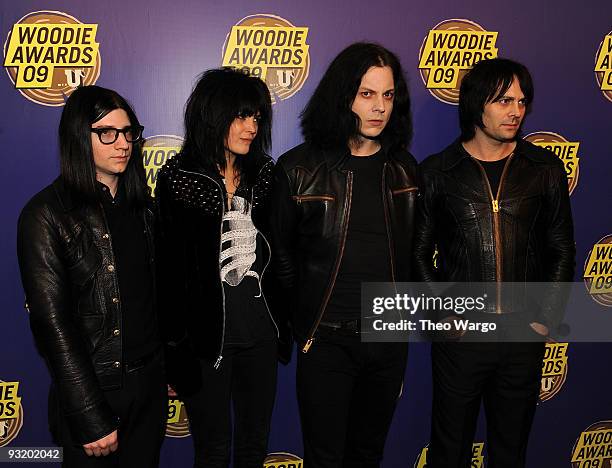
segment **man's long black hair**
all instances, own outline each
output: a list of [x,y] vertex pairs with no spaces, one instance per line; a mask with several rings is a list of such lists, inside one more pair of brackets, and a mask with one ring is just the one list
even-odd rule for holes
[[390,67],[393,74],[395,93],[391,116],[379,139],[391,149],[408,148],[412,135],[412,125],[409,94],[403,70],[397,57],[387,49],[377,44],[360,42],[352,44],[339,53],[329,66],[301,115],[301,126],[303,135],[306,141],[321,148],[344,149],[348,147],[349,142],[359,138],[360,119],[351,109],[363,76],[372,67]]

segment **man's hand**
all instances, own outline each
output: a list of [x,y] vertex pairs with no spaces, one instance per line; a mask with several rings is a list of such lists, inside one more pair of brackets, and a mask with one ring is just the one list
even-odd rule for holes
[[549,335],[549,328],[544,325],[540,323],[536,322],[531,322],[533,323],[530,323],[531,328],[537,333],[545,337]]
[[117,429],[108,435],[96,441],[83,445],[84,450],[89,457],[93,455],[97,457],[102,456],[106,456],[113,452],[117,451],[118,446]]

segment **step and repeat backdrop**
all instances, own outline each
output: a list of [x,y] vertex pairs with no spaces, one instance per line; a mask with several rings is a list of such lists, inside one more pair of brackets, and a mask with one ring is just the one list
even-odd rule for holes
[[[612,3],[594,0],[582,6],[570,0],[551,3],[523,0],[502,4],[485,0],[460,1],[344,0],[329,1],[201,0],[105,2],[0,0],[0,32],[3,48],[3,70],[0,77],[0,122],[2,222],[0,237],[2,311],[0,317],[0,446],[51,446],[46,417],[48,373],[36,352],[29,329],[15,253],[16,219],[25,202],[58,174],[57,128],[64,100],[80,85],[96,84],[114,89],[131,101],[145,129],[146,142],[143,153],[149,185],[154,186],[158,169],[181,149],[183,106],[199,73],[222,65],[248,69],[267,83],[274,100],[273,158],[301,142],[297,118],[331,59],[348,44],[362,40],[379,42],[398,54],[407,72],[412,99],[415,134],[411,150],[418,160],[442,149],[458,136],[457,101],[462,75],[478,60],[500,56],[519,60],[531,70],[535,83],[535,103],[523,129],[523,138],[550,149],[565,163],[576,228],[577,266],[575,281],[582,281],[603,315],[612,313]],[[540,400],[529,449],[529,467],[612,467],[612,346],[607,343],[548,343],[544,362]],[[428,344],[412,345],[403,391],[387,444],[383,467],[427,467],[431,381]],[[300,428],[295,398],[294,363],[281,369],[266,467],[297,468],[303,467]],[[192,452],[187,413],[179,400],[169,402],[167,436],[162,452],[162,467],[191,466]],[[482,420],[473,447],[473,467],[487,466],[486,432]]]

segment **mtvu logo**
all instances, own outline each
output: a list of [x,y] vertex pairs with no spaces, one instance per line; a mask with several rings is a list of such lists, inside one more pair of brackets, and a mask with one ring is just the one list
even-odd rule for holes
[[76,88],[82,85],[85,75],[85,71],[82,69],[66,69],[64,71],[66,78],[66,82],[68,86],[72,88]]

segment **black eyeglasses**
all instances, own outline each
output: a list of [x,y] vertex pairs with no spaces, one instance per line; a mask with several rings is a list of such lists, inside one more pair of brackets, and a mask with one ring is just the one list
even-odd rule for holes
[[133,143],[138,141],[141,139],[144,128],[143,126],[131,126],[120,129],[110,127],[105,127],[91,128],[92,132],[97,134],[101,143],[107,145],[115,143],[120,133],[122,133],[128,143]]

